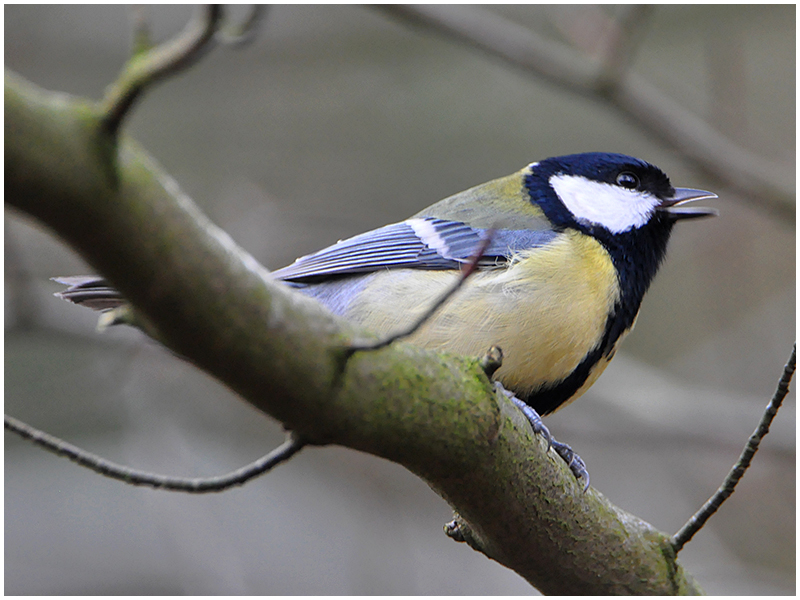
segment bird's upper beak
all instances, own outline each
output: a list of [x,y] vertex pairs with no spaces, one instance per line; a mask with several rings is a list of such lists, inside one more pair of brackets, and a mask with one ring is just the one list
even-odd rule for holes
[[688,188],[675,188],[675,193],[673,197],[665,200],[658,206],[657,210],[664,212],[673,221],[688,219],[692,219],[716,216],[719,214],[716,209],[708,207],[689,207],[684,205],[695,200],[718,198],[718,196],[714,193],[706,191]]

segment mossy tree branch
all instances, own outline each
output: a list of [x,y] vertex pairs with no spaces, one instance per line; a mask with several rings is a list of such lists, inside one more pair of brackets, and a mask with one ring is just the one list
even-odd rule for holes
[[154,160],[132,140],[112,134],[104,124],[104,111],[94,103],[42,90],[11,73],[5,73],[5,148],[6,202],[48,226],[130,299],[137,319],[151,335],[221,381],[311,443],[343,445],[400,463],[429,483],[459,513],[454,528],[472,546],[515,571],[544,593],[605,594],[610,593],[669,594],[698,592],[697,586],[676,561],[669,536],[619,509],[592,488],[584,495],[564,463],[547,452],[545,441],[533,438],[527,422],[502,394],[497,395],[475,359],[439,355],[400,343],[378,351],[347,353],[349,342],[366,336],[313,301],[270,281],[266,271],[205,217]]

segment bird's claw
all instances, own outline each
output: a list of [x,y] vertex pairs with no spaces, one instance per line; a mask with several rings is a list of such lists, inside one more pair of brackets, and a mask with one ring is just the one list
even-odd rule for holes
[[556,453],[566,462],[571,471],[578,481],[583,483],[583,492],[587,492],[590,482],[590,477],[584,461],[569,445],[552,439],[551,444]]
[[531,425],[535,434],[542,435],[547,442],[547,451],[549,451],[555,441],[547,428],[544,424],[540,415],[531,407],[508,391],[503,388],[502,390],[521,411]]

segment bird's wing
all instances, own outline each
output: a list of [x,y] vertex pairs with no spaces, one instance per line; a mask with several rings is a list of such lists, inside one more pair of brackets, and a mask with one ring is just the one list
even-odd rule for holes
[[[290,265],[272,273],[276,278],[291,281],[338,275],[369,272],[391,268],[458,269],[461,264],[469,261],[477,251],[484,237],[490,233],[485,229],[474,228],[462,222],[452,221],[431,217],[415,217],[402,222],[386,226],[339,242],[318,252],[300,258]],[[491,241],[481,258],[478,266],[498,266],[508,261],[512,255],[526,249],[545,245],[557,235],[553,230],[516,230],[498,229],[491,233]]]

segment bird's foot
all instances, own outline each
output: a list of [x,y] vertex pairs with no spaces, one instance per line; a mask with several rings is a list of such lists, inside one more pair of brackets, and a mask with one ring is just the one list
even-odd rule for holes
[[499,390],[511,400],[521,411],[531,425],[535,434],[543,435],[548,444],[548,450],[552,449],[564,460],[579,483],[583,483],[583,490],[585,493],[589,486],[590,480],[589,474],[584,461],[569,445],[558,441],[551,435],[548,429],[544,424],[540,415],[530,406],[502,386],[499,382],[495,382]]

